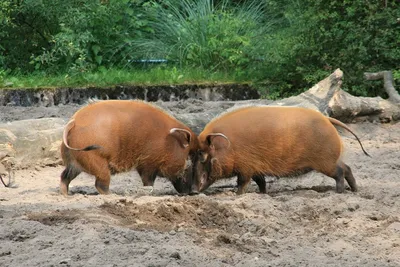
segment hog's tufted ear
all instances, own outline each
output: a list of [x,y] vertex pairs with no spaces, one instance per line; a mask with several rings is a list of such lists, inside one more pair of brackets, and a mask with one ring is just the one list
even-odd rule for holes
[[[216,144],[216,140],[218,137],[222,137],[222,138],[226,139],[228,146],[226,147],[229,147],[231,143],[227,136],[221,133],[211,133],[207,135],[206,139],[209,146],[211,150],[215,149]],[[219,141],[218,143],[220,143]]]
[[191,140],[192,137],[190,131],[180,128],[172,128],[170,131],[170,135],[174,136],[179,142],[183,148],[185,148],[189,147]]

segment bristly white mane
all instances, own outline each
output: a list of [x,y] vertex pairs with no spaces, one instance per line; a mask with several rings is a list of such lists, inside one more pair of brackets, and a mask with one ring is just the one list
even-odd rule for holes
[[89,105],[93,104],[97,102],[104,101],[96,98],[88,98],[85,104],[85,105]]
[[264,108],[269,107],[278,107],[285,108],[285,107],[289,108],[294,107],[298,107],[296,106],[283,106],[278,104],[273,105],[269,105],[256,103],[252,103],[248,104],[242,104],[244,105],[238,104],[233,106],[229,108],[223,112],[215,116],[210,122],[217,120],[222,117],[228,113],[229,113],[242,110],[243,109],[260,107]]

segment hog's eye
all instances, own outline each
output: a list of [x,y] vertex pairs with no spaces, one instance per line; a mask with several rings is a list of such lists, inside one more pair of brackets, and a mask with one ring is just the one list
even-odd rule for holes
[[202,163],[204,163],[207,159],[207,153],[202,152],[204,151],[199,151],[198,153],[199,157],[199,161]]

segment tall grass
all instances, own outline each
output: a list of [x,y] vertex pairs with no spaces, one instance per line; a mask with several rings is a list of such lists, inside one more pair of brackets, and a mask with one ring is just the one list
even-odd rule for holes
[[234,7],[229,6],[230,1],[222,1],[217,5],[211,0],[183,0],[175,4],[166,2],[168,7],[159,6],[158,11],[149,25],[154,31],[146,37],[135,40],[132,44],[133,49],[132,54],[145,55],[152,57],[166,58],[177,63],[181,66],[192,66],[210,70],[241,71],[255,62],[255,53],[263,44],[263,40],[270,29],[274,19],[268,13],[262,1],[251,0]]
[[210,72],[205,70],[195,69],[181,69],[174,67],[164,67],[160,66],[146,69],[141,68],[139,69],[107,69],[103,68],[97,71],[88,72],[74,75],[66,74],[60,74],[50,75],[43,72],[27,75],[19,74],[2,76],[0,80],[0,88],[28,88],[71,87],[86,87],[90,86],[103,87],[117,85],[156,85],[183,84],[219,83],[242,82],[245,81],[231,73],[219,72]]

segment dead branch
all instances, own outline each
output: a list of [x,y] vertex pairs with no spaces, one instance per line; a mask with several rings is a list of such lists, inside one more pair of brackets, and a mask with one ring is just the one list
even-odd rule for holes
[[388,93],[389,97],[389,101],[395,102],[396,103],[400,103],[400,96],[398,92],[396,90],[394,86],[394,81],[393,76],[391,71],[380,71],[382,72],[372,73],[364,73],[364,76],[366,80],[378,80],[383,79],[384,81],[384,88],[387,93]]

